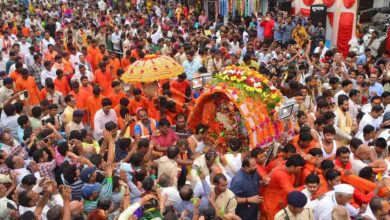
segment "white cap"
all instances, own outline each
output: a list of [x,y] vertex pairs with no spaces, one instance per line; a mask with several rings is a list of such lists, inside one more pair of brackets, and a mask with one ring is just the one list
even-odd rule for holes
[[322,88],[325,89],[332,89],[332,88],[329,83],[324,83],[323,85],[322,83]]
[[339,185],[335,185],[334,188],[335,193],[342,193],[349,194],[353,194],[354,190],[354,187],[348,184],[337,184]]

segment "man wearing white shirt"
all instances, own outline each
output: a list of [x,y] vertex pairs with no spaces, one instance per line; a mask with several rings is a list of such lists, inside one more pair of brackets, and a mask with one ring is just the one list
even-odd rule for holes
[[168,197],[168,201],[172,202],[173,203],[182,201],[178,190],[176,186],[174,186],[173,181],[171,177],[165,173],[163,173],[158,179],[158,184],[159,184],[161,188],[161,192],[162,196],[167,195]]
[[365,114],[359,124],[359,130],[357,134],[356,135],[357,137],[363,133],[363,128],[367,125],[372,125],[375,129],[379,129],[382,122],[382,118],[381,115],[383,111],[383,110],[382,106],[373,106],[371,112],[367,114]]
[[160,10],[159,5],[155,5],[154,8],[154,10],[157,16],[160,17],[161,17],[161,8]]
[[30,50],[29,49],[31,46],[31,44],[26,41],[26,37],[22,37],[21,40],[20,45],[19,43],[20,47],[20,54],[24,55],[24,57],[27,53],[28,55]]
[[315,218],[317,220],[328,220],[332,219],[332,212],[333,208],[339,205],[345,207],[343,208],[347,209],[351,216],[355,216],[359,213],[358,209],[352,207],[349,203],[353,196],[354,189],[355,188],[350,185],[346,184],[339,184],[334,186],[334,190],[327,193],[324,197],[320,199],[314,208],[314,212]]
[[53,70],[52,65],[50,61],[45,61],[44,64],[44,68],[42,72],[41,73],[41,83],[44,88],[45,86],[45,80],[48,78],[50,78],[54,80],[57,76],[54,69]]
[[98,7],[100,11],[105,11],[106,7],[106,4],[104,0],[99,0],[98,3]]
[[79,68],[81,65],[85,67],[87,71],[88,71],[92,72],[92,68],[90,64],[89,62],[88,64],[88,62],[83,54],[82,53],[79,57],[79,61],[80,61],[79,65],[77,65],[75,69],[77,73],[79,70]]
[[162,26],[158,25],[157,30],[154,31],[154,33],[152,33],[151,38],[153,43],[156,44],[157,44],[159,39],[163,37],[161,29],[161,27]]
[[33,46],[30,46],[28,50],[30,52],[26,53],[26,54],[24,58],[24,62],[29,70],[31,69],[31,68],[35,63],[34,59],[35,49]]
[[234,37],[233,39],[229,44],[231,48],[230,50],[232,53],[236,53],[236,51],[240,49],[240,45],[238,40],[237,37]]
[[17,63],[21,63],[23,68],[27,69],[28,67],[27,68],[26,64],[24,64],[22,59],[21,57],[17,57],[15,60],[15,63],[10,66],[9,73],[10,73],[14,72],[17,68],[16,69]]
[[123,54],[127,54],[125,53],[129,50],[131,50],[132,42],[132,35],[131,33],[127,33],[126,38],[123,43],[122,46],[122,47]]
[[[18,195],[19,205],[19,211],[20,215],[22,215],[26,212],[30,211],[32,212],[36,211],[37,207],[41,201],[42,200],[44,200],[44,198],[40,198],[38,193],[32,190],[25,190],[27,191],[23,191]],[[43,197],[50,198],[51,201],[43,206],[42,209],[38,219],[47,220],[47,215],[52,206],[61,206],[62,208],[64,202],[61,195],[58,192],[53,183],[51,183],[45,188]]]
[[8,32],[5,32],[3,37],[1,38],[0,39],[0,47],[4,57],[8,58],[9,57],[9,53],[11,50],[14,43],[14,42],[9,35]]
[[[13,155],[9,155],[11,156],[8,156],[5,162],[6,162],[8,168],[12,170],[11,172],[13,172],[19,175],[16,175],[17,181],[19,183],[21,182],[23,178],[27,175],[32,174],[29,170],[26,169],[27,165],[24,159],[19,156]],[[38,179],[40,178],[39,169],[35,162],[30,162],[29,166],[33,173],[36,178]]]
[[48,50],[48,45],[50,44],[54,46],[55,44],[56,46],[55,40],[50,36],[49,32],[45,32],[44,37],[41,42],[40,48],[42,53],[46,53]]
[[370,112],[371,112],[373,106],[381,106],[381,102],[382,100],[380,96],[374,96],[373,98],[372,96],[370,103],[366,104],[362,106],[361,111],[365,113],[366,114]]
[[80,62],[80,58],[79,57],[84,54],[77,51],[75,47],[72,47],[70,50],[70,56],[69,60],[74,70],[78,66]]
[[[211,179],[209,179],[219,173],[219,168],[216,166],[212,166],[211,169],[211,174],[206,176],[205,178],[206,182],[209,186],[211,189],[213,185],[213,184]],[[197,197],[202,197],[204,196],[204,192],[203,188],[202,183],[201,181],[198,181],[195,186],[194,189],[194,196]],[[226,172],[222,172],[222,174],[226,177],[228,185],[227,184],[228,189],[230,187],[230,183],[232,179]]]
[[105,128],[106,123],[110,122],[114,122],[115,124],[119,123],[117,121],[117,116],[115,111],[111,108],[112,106],[112,102],[109,98],[104,98],[101,103],[102,105],[102,109],[98,110],[95,115],[94,118],[94,132],[93,137],[94,135],[95,140],[100,140],[103,136],[103,131]]
[[378,51],[380,47],[381,43],[386,37],[386,35],[382,36],[383,37],[378,38],[379,33],[377,31],[373,31],[371,34],[371,37],[367,39],[364,43],[365,47],[371,49],[371,53],[374,57],[378,56]]
[[120,32],[118,27],[115,27],[114,32],[111,36],[111,40],[113,44],[113,50],[117,51],[115,52],[120,52],[121,48],[120,47],[121,36],[121,32]]
[[2,52],[0,52],[0,71],[6,71],[6,64],[8,60],[9,59],[5,59],[3,56]]
[[355,123],[357,122],[356,118],[361,108],[361,106],[356,104],[358,102],[360,91],[356,89],[352,89],[349,93],[349,113],[351,116],[353,122]]
[[382,100],[382,104],[384,108],[384,113],[389,112],[390,112],[390,91],[384,91],[381,96]]
[[325,53],[329,50],[326,46],[325,47],[324,40],[320,40],[319,42],[319,46],[315,48],[314,53],[320,54],[320,57],[321,59],[325,57]]
[[79,79],[83,76],[86,76],[87,77],[89,82],[92,83],[94,81],[94,77],[92,73],[91,72],[86,70],[85,66],[81,65],[79,65],[79,71],[78,71],[72,76],[71,81],[76,81],[80,83],[81,85],[81,80]]
[[361,140],[363,143],[368,145],[369,143],[373,142],[373,139],[375,135],[375,128],[371,125],[367,124],[363,129],[363,132],[358,135],[357,138]]
[[224,155],[224,158],[226,162],[226,167],[225,165],[226,173],[227,173],[229,177],[233,178],[237,172],[241,169],[242,163],[242,159],[241,154],[239,151],[242,144],[239,138],[233,138],[228,141],[228,147],[231,149],[232,153],[228,153]]
[[335,102],[338,106],[338,97],[343,94],[344,95],[348,96],[350,91],[352,90],[353,86],[352,81],[350,80],[343,80],[341,84],[342,84],[342,89],[335,94],[334,99]]
[[319,176],[316,174],[312,173],[307,176],[305,180],[305,188],[300,191],[307,197],[308,201],[307,206],[311,208],[314,208],[318,201],[317,199],[314,199],[314,197],[318,191],[319,190],[320,182]]

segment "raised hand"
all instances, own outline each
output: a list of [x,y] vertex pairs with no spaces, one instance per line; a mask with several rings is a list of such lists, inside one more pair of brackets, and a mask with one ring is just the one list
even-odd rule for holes
[[63,185],[61,185],[60,187],[59,185],[59,190],[64,201],[70,201],[71,199],[71,188],[67,186]]

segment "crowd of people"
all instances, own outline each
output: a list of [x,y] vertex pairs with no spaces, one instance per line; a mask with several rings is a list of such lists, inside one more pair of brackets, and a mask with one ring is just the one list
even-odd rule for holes
[[[57,220],[106,219],[189,219],[298,220],[361,219],[372,220],[389,219],[390,165],[389,145],[390,127],[390,53],[381,49],[381,38],[376,30],[345,54],[339,53],[336,48],[327,48],[325,41],[325,28],[321,22],[314,24],[309,18],[274,9],[266,14],[254,13],[249,17],[240,16],[211,19],[194,3],[189,5],[162,0],[154,1],[53,1],[49,0],[35,1],[1,1],[0,39],[0,219],[29,219]],[[291,120],[294,135],[283,140],[275,157],[269,157],[268,148],[245,149],[240,138],[229,138],[227,153],[221,153],[208,134],[209,126],[199,123],[194,130],[187,128],[187,118],[196,100],[190,81],[199,73],[216,73],[228,65],[245,66],[260,72],[287,98],[294,98],[300,109]],[[150,54],[170,56],[183,66],[184,72],[176,78],[159,82],[159,96],[145,92],[143,83],[124,83],[121,78],[128,66]]]

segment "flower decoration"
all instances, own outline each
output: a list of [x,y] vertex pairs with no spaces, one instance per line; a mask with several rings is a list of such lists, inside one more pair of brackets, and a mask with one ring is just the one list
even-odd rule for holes
[[272,115],[275,108],[283,99],[283,97],[279,90],[263,75],[254,70],[247,67],[242,67],[233,65],[223,68],[220,72],[216,74],[212,83],[214,85],[221,83],[226,83],[230,86],[232,86],[244,91],[245,91],[246,95],[256,98],[258,97],[266,105],[268,113]]

